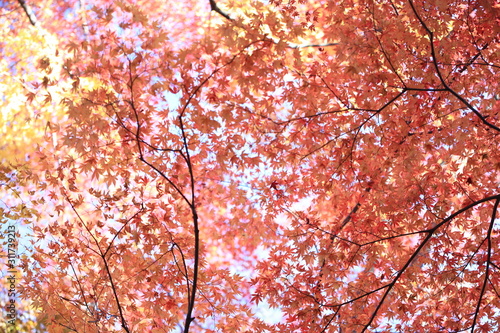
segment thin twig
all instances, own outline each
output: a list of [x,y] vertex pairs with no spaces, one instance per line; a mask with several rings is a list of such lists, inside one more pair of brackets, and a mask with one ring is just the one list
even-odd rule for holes
[[90,235],[93,239],[98,249],[99,255],[103,261],[106,270],[111,286],[112,290],[120,315],[121,325],[125,332],[130,333],[122,308],[121,303],[119,299],[114,281],[110,271],[108,263],[106,257],[106,253],[102,251],[101,247],[99,244],[99,242],[94,235],[93,235],[81,216],[78,212],[66,193],[63,193],[67,201],[70,205],[73,211],[77,216],[77,217]]

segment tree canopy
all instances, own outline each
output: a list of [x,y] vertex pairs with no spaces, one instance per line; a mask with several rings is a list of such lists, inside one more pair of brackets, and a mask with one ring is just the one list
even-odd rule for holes
[[197,0],[175,1],[116,0],[42,1],[12,0],[0,2],[1,134],[1,219],[4,226],[14,223],[31,228],[28,249],[19,259],[19,298],[30,299],[39,311],[38,322],[50,332],[489,332],[500,330],[500,237],[499,233],[500,173],[500,4],[494,0],[443,1],[411,0],[296,0]]

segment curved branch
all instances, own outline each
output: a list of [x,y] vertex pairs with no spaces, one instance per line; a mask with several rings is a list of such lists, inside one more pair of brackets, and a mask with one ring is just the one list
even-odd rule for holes
[[438,65],[436,53],[434,45],[434,34],[426,24],[418,13],[414,5],[412,0],[409,0],[410,5],[417,19],[426,32],[429,37],[429,41],[431,52],[432,58],[432,62],[435,68],[438,77],[441,83],[449,93],[450,93],[454,96],[476,115],[485,125],[499,132],[500,132],[500,127],[497,126],[491,123],[473,106],[463,97],[450,87],[445,80]]
[[211,10],[214,11],[222,16],[228,20],[232,21],[232,18],[227,14],[220,9],[216,3],[215,0],[209,0],[210,4]]
[[[429,230],[427,235],[404,265],[398,272],[392,281],[388,284],[385,292],[376,308],[373,312],[367,324],[363,328],[362,333],[368,329],[380,310],[385,300],[396,283],[413,261],[419,254],[422,249],[429,241],[438,229],[443,225],[449,222],[456,217],[462,213],[482,203],[487,202],[492,200],[496,200],[495,207],[495,213],[498,206],[498,202],[500,201],[500,194],[495,194],[497,195],[490,196],[474,202],[468,205],[445,218],[439,223]],[[490,225],[490,231],[492,228],[493,221]],[[378,287],[377,291],[381,289]],[[489,231],[489,235],[492,233]]]
[[138,215],[142,212],[143,208],[142,208],[138,211],[124,223],[123,224],[121,228],[117,231],[109,244],[107,248],[104,252],[104,255],[105,257],[111,248],[114,242],[123,229],[127,226],[130,221],[131,221]]
[[489,278],[492,247],[491,235],[493,228],[495,220],[498,207],[500,202],[500,198],[495,201],[495,202],[492,214],[488,231],[486,236],[488,249],[487,256],[485,273],[484,274],[484,280],[480,294],[477,304],[471,329],[471,332],[473,332],[476,325],[481,305]]
[[[290,44],[286,47],[293,49],[310,48],[322,48],[326,47],[339,45],[341,43],[337,43],[334,42],[330,43],[316,44],[296,45]],[[213,11],[217,13],[226,19],[230,21],[233,21],[233,17],[232,19],[227,13],[220,9],[215,1],[216,0],[209,0],[210,6],[211,11]]]

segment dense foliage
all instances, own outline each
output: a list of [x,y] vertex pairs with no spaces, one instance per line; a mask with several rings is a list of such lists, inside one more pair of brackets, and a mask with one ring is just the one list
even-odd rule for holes
[[500,240],[497,210],[500,200],[500,46],[500,4],[492,0],[445,1],[391,0],[330,1],[324,0],[258,1],[54,0],[36,1],[0,1],[2,125],[2,222],[28,225],[33,236],[18,242],[28,248],[19,265],[23,278],[18,291],[41,310],[38,319],[51,332],[455,332],[490,332],[500,330]]

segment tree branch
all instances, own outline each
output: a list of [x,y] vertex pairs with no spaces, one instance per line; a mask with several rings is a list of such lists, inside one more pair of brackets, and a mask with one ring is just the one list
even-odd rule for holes
[[187,311],[184,329],[184,333],[188,333],[191,322],[195,319],[192,315],[195,303],[198,279],[200,255],[199,220],[199,219],[196,207],[195,194],[195,182],[193,166],[191,162],[188,143],[188,142],[181,113],[179,119],[181,132],[184,145],[185,156],[185,160],[188,168],[191,186],[191,201],[190,206],[192,215],[194,238],[195,236],[194,245],[194,253],[193,276],[191,292],[190,298],[188,304],[188,311]]
[[130,333],[130,331],[127,325],[123,312],[122,307],[117,294],[116,287],[113,280],[109,267],[106,257],[107,252],[103,252],[96,237],[93,235],[87,225],[82,218],[69,198],[69,197],[64,191],[63,194],[70,205],[73,211],[84,226],[87,231],[93,239],[99,251],[99,255],[103,261],[106,271],[110,281],[111,286],[120,315],[121,325],[125,332]]
[[325,43],[323,44],[315,44],[297,45],[289,45],[288,48],[296,49],[305,48],[322,48],[332,46],[340,45],[340,43]]
[[[462,213],[482,203],[487,202],[492,200],[496,200],[495,207],[495,213],[498,206],[498,202],[500,201],[500,194],[495,194],[497,195],[490,196],[474,202],[468,205],[445,218],[437,224],[432,228],[428,230],[428,234],[423,240],[418,247],[399,271],[392,281],[386,286],[387,288],[379,303],[373,312],[367,324],[363,328],[362,333],[368,329],[380,310],[385,300],[396,283],[400,278],[413,261],[419,254],[422,249],[429,241],[438,229],[443,225],[449,222]],[[492,222],[489,227],[492,228]],[[375,290],[381,290],[379,288]],[[491,231],[488,233],[491,234]]]
[[442,85],[450,93],[454,96],[461,102],[465,105],[487,126],[499,132],[500,132],[500,127],[497,126],[487,121],[486,117],[481,114],[478,110],[463,97],[450,87],[444,78],[438,65],[437,56],[434,45],[434,34],[426,24],[418,13],[414,5],[412,0],[409,0],[410,5],[417,19],[426,32],[429,37],[429,43],[431,51],[432,58],[432,62],[435,68],[438,77]]
[[29,20],[32,25],[36,27],[40,24],[39,23],[34,13],[30,7],[26,4],[25,0],[18,0],[18,2],[23,9]]
[[128,327],[126,320],[124,316],[123,310],[118,296],[116,287],[111,273],[109,267],[107,260],[105,257],[105,253],[101,253],[101,257],[104,263],[105,267],[111,286],[115,300],[115,301],[117,305],[120,317],[121,323],[121,325],[125,332],[129,333],[131,332]]
[[215,0],[209,0],[210,4],[211,10],[214,11],[222,16],[228,20],[232,21],[232,18],[227,14],[220,9],[216,3]]
[[477,304],[471,329],[471,332],[473,332],[476,325],[481,305],[484,295],[488,281],[490,272],[490,266],[492,247],[491,235],[493,228],[495,220],[498,207],[500,202],[500,197],[495,202],[492,214],[488,231],[486,236],[488,249],[487,256],[485,273],[484,274],[484,280],[480,294]]

